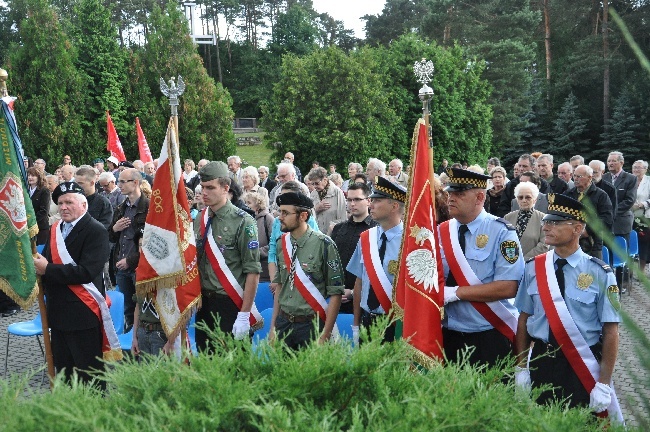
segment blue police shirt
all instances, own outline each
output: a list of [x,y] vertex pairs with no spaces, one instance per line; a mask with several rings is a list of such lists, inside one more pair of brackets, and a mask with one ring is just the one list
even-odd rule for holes
[[[469,230],[465,235],[465,255],[470,266],[480,281],[484,284],[495,281],[520,281],[523,275],[525,263],[518,238],[512,225],[500,221],[494,216],[484,210],[471,222],[467,224]],[[445,317],[443,321],[443,326],[451,330],[472,333],[493,329],[492,325],[467,301],[460,300],[445,305]],[[449,276],[449,268],[443,248],[441,248],[445,278]],[[500,300],[516,316],[516,308],[507,300]]]
[[[578,251],[566,258],[569,264],[564,266],[565,284],[565,303],[577,327],[589,346],[596,344],[599,340],[604,322],[621,322],[618,301],[618,289],[615,275],[609,267],[593,260],[578,247]],[[531,337],[548,342],[549,334],[549,324],[543,308],[538,289],[534,261],[529,261],[525,267],[524,278],[516,296],[515,305],[521,312],[531,315],[527,321],[527,327],[528,333]],[[553,254],[554,263],[560,257],[554,252],[548,252]],[[590,286],[584,287],[579,286],[591,280]],[[615,296],[614,305],[609,296]],[[578,281],[579,275],[583,275],[579,284]],[[613,292],[608,295],[610,287]]]
[[[370,281],[363,261],[363,257],[359,240],[355,250],[346,268],[347,271],[353,274],[362,281],[361,300],[361,307],[364,311],[380,314],[386,314],[381,306],[371,311],[367,304],[370,287]],[[385,230],[387,242],[383,264],[383,268],[392,286],[394,276],[388,272],[388,268],[390,260],[398,260],[403,230],[402,222],[386,231]],[[381,243],[381,236],[384,231],[381,226],[377,226],[377,249]]]

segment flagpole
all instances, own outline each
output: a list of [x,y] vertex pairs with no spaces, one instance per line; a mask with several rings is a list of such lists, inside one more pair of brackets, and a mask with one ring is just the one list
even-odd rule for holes
[[169,86],[161,76],[160,81],[160,90],[165,96],[169,98],[169,102],[171,109],[171,115],[173,119],[177,144],[179,141],[178,118],[177,108],[179,104],[178,99],[185,91],[185,84],[181,76],[179,75],[176,83],[173,77],[169,80]]
[[422,87],[419,91],[419,97],[423,105],[423,118],[425,122],[428,144],[429,142],[429,165],[431,166],[429,179],[431,185],[430,189],[432,202],[435,206],[435,191],[434,184],[435,172],[433,148],[433,141],[431,137],[430,126],[430,102],[432,99],[434,93],[433,89],[427,84],[431,81],[431,76],[434,71],[434,66],[431,60],[427,61],[424,57],[421,61],[415,63],[413,69],[419,83],[421,83]]

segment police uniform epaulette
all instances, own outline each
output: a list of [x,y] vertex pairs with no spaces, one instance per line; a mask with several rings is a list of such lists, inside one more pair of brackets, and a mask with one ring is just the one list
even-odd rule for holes
[[613,272],[613,270],[609,264],[598,258],[592,256],[591,258],[590,256],[590,260],[595,263],[602,267],[607,273],[609,273]]
[[503,218],[499,218],[495,219],[499,222],[500,222],[505,225],[508,230],[516,230],[516,227],[510,223],[510,222]]

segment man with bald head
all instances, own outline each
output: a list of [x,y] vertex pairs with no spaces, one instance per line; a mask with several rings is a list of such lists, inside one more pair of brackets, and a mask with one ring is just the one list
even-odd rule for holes
[[76,168],[69,164],[68,165],[64,165],[61,169],[61,176],[63,181],[66,182],[74,181],[74,176],[76,172]]

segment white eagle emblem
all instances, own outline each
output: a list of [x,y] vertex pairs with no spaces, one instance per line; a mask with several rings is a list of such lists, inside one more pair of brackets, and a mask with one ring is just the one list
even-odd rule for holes
[[416,249],[409,253],[406,259],[406,262],[409,274],[417,284],[422,284],[424,289],[429,293],[433,287],[437,293],[438,292],[437,279],[437,265],[436,258],[429,249]]
[[0,184],[0,211],[6,214],[16,234],[20,235],[23,230],[27,228],[27,213],[23,196],[23,191],[19,183],[20,179],[14,179],[14,176],[8,175],[5,179],[4,184]]

